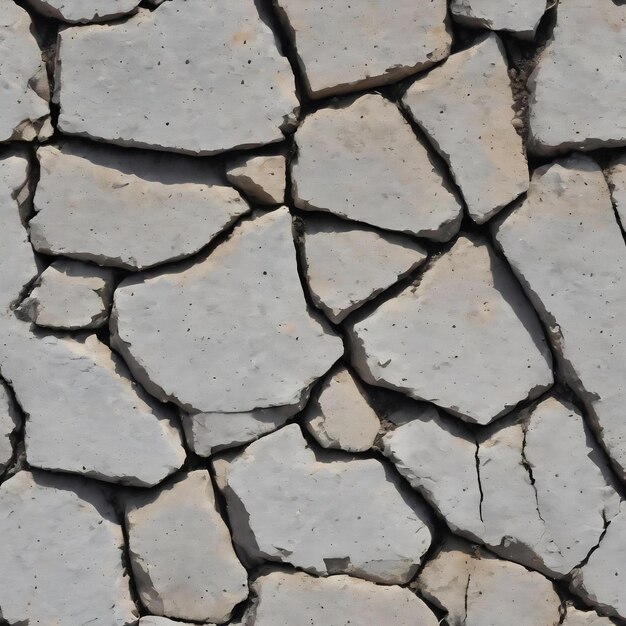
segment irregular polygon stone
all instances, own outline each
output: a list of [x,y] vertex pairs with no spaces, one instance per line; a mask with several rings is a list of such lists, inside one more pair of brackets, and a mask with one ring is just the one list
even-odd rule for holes
[[139,596],[144,606],[152,613],[170,617],[204,622],[209,620],[222,623],[228,620],[235,605],[248,597],[247,573],[235,555],[227,526],[217,511],[210,477],[206,469],[186,473],[174,483],[166,485],[156,492],[145,493],[131,498],[127,503],[125,516],[128,533],[130,559]]
[[3,324],[4,335],[0,341],[0,369],[3,377],[13,388],[16,398],[26,415],[25,436],[27,459],[30,465],[44,469],[77,473],[107,481],[138,486],[152,486],[182,466],[185,456],[179,433],[171,419],[170,412],[147,395],[133,382],[120,359],[93,335],[83,335],[72,338],[30,332],[27,324],[14,322]]
[[594,611],[581,611],[569,604],[566,607],[566,611],[564,620],[562,623],[563,626],[615,626],[615,622],[609,618],[599,615]]
[[45,16],[71,23],[83,23],[110,21],[135,11],[141,0],[28,0],[29,4],[38,12]]
[[305,0],[275,0],[283,26],[294,44],[308,95],[314,98],[360,90],[395,82],[426,68],[446,57],[450,52],[451,36],[446,24],[446,0],[436,0],[426,3],[403,0],[390,4],[382,0],[371,0],[366,3],[347,3],[337,0],[324,0],[313,6]]
[[221,482],[226,484],[225,491],[234,540],[250,558],[283,562],[317,575],[346,573],[386,584],[402,584],[411,579],[431,541],[427,510],[375,459],[354,460],[337,454],[319,462],[309,448],[298,426],[293,423],[251,444],[235,460],[222,459]]
[[0,120],[0,142],[16,140],[31,141],[37,138],[45,140],[53,133],[49,121],[49,91],[47,73],[39,47],[31,31],[32,23],[28,13],[12,1],[0,2],[0,74],[3,78],[0,93],[0,109],[2,113]]
[[21,420],[14,402],[8,387],[4,381],[0,380],[0,474],[2,473],[10,461],[13,455],[13,447],[11,438],[15,432],[21,425]]
[[622,478],[626,480],[626,422],[624,418],[624,406],[626,402],[626,327],[623,322],[626,306],[626,258],[624,240],[614,213],[605,179],[596,162],[579,154],[535,170],[527,197],[493,225],[493,234],[543,321],[560,364],[561,373],[566,383],[575,390],[583,402],[598,435]]
[[142,10],[122,24],[70,28],[60,32],[57,62],[55,99],[60,103],[59,129],[67,134],[84,136],[123,145],[204,155],[235,148],[248,148],[282,140],[282,130],[293,123],[294,111],[298,108],[293,75],[287,59],[278,52],[272,31],[260,17],[254,2],[231,2],[227,0],[171,0],[152,11]]
[[369,403],[364,391],[350,371],[343,366],[326,379],[316,395],[308,405],[305,417],[305,426],[322,447],[342,449],[349,452],[361,452],[371,448],[380,428],[379,418]]
[[606,520],[610,520],[618,513],[619,497],[610,482],[608,467],[602,461],[584,424],[583,417],[573,407],[549,397],[519,419],[505,424],[496,424],[476,437],[459,424],[444,419],[436,414],[415,412],[414,419],[384,437],[385,454],[396,464],[398,469],[444,518],[453,532],[485,544],[505,558],[519,562],[553,577],[561,578],[585,559],[601,538]]
[[69,142],[60,147],[44,146],[37,151],[41,174],[34,200],[36,215],[30,222],[31,239],[36,250],[48,254],[60,255],[131,270],[144,269],[158,264],[183,258],[196,253],[250,208],[235,190],[220,183],[214,171],[201,161],[187,157],[131,151],[85,143]]
[[551,357],[539,321],[510,272],[485,241],[464,236],[459,238],[451,250],[435,260],[422,276],[418,286],[409,286],[397,296],[388,300],[367,317],[356,323],[348,331],[353,350],[352,363],[365,382],[403,392],[416,399],[428,400],[468,422],[486,424],[508,412],[520,401],[537,397],[552,385]]
[[300,209],[326,211],[342,217],[390,230],[400,231],[437,240],[447,240],[458,231],[461,217],[461,204],[445,181],[443,168],[434,162],[428,149],[416,136],[395,105],[376,93],[360,97],[350,104],[343,103],[319,110],[307,116],[295,135],[298,152],[297,159],[291,163],[294,202]]
[[313,382],[327,371],[343,352],[342,341],[309,313],[298,275],[292,233],[292,220],[287,208],[282,208],[241,224],[230,237],[202,261],[143,278],[126,280],[116,290],[112,315],[113,344],[124,357],[133,373],[148,391],[162,400],[172,400],[189,412],[248,412],[258,408],[298,405]]
[[304,262],[307,280],[313,301],[334,323],[339,323],[349,314],[418,267],[427,257],[426,251],[412,239],[401,235],[381,232],[371,228],[331,218],[311,216],[304,224]]
[[245,193],[252,199],[262,204],[281,204],[285,202],[286,173],[286,158],[282,155],[275,155],[271,156],[242,157],[230,163],[226,170],[226,176],[233,186]]
[[96,483],[89,483],[73,477],[22,471],[0,485],[0,563],[0,597],[1,615],[8,624],[74,625],[87,624],[98,626],[130,626],[136,622],[138,616],[130,594],[129,583],[122,564],[124,538],[115,512]]
[[113,271],[77,262],[60,259],[54,262],[39,276],[31,293],[22,303],[20,307],[22,314],[39,326],[68,330],[99,328],[107,321],[114,288]]
[[449,164],[452,173],[464,196],[471,218],[478,223],[483,223],[528,189],[529,182],[528,171],[521,137],[517,133],[512,123],[514,117],[513,100],[504,47],[496,34],[490,34],[468,49],[453,55],[442,65],[417,80],[408,90],[403,99],[409,113],[430,138],[436,149]]
[[530,149],[543,154],[551,154],[573,150],[588,150],[626,145],[626,73],[624,66],[624,29],[626,25],[626,4],[615,0],[600,0],[593,5],[594,10],[590,12],[587,0],[560,0],[557,9],[557,20],[551,39],[539,58],[537,65],[528,82],[530,92],[529,141]]
[[560,600],[549,580],[516,564],[499,560],[488,553],[452,537],[446,541],[438,554],[426,564],[417,580],[418,588],[423,596],[446,612],[447,623],[451,626],[535,626],[557,626],[560,622],[559,604]]
[[438,620],[426,604],[408,589],[395,586],[384,586],[342,575],[325,578],[316,578],[300,572],[290,573],[275,571],[258,577],[251,585],[256,597],[254,603],[247,611],[243,619],[244,626],[340,626],[354,624],[378,624],[388,626],[437,626]]
[[621,153],[612,161],[607,173],[608,184],[611,192],[612,200],[621,222],[622,228],[626,231],[626,151]]

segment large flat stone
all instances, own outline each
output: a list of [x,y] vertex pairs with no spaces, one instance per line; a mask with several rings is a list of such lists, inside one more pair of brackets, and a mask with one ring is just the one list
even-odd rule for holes
[[621,221],[622,228],[626,231],[626,151],[618,154],[612,161],[607,172],[607,178],[614,206]]
[[542,167],[535,171],[527,197],[493,226],[494,236],[548,330],[548,335],[559,361],[561,377],[581,398],[597,433],[622,478],[626,478],[626,422],[624,418],[624,405],[626,401],[626,327],[623,322],[626,306],[626,260],[624,240],[615,217],[607,185],[600,169],[593,160],[579,155]]
[[11,439],[21,424],[21,419],[14,402],[9,389],[5,382],[0,379],[0,475],[3,472],[13,457],[13,445]]
[[111,21],[133,12],[134,12],[141,0],[27,0],[30,5],[39,13],[45,16],[70,23],[83,24],[93,22]]
[[164,3],[153,11],[143,10],[123,23],[110,25],[92,25],[65,29],[60,34],[57,61],[55,100],[60,104],[59,128],[64,134],[79,135],[122,145],[205,155],[235,148],[247,148],[283,140],[282,129],[292,125],[299,104],[295,94],[294,78],[288,62],[278,51],[272,31],[260,17],[254,2],[173,0]]
[[301,209],[331,212],[343,218],[362,222],[385,229],[399,231],[440,241],[450,239],[458,230],[461,217],[461,205],[446,182],[444,169],[434,162],[428,148],[420,141],[394,104],[377,94],[368,94],[351,103],[341,102],[308,115],[296,132],[297,158],[291,162],[294,204]]
[[451,250],[438,258],[427,268],[418,284],[410,286],[378,307],[375,311],[348,329],[352,352],[352,363],[365,382],[403,392],[416,399],[428,400],[467,421],[486,424],[510,411],[520,401],[536,397],[552,385],[551,356],[538,320],[511,273],[484,240],[464,236],[459,238]]
[[275,406],[299,405],[311,385],[330,368],[343,352],[342,341],[309,313],[297,271],[291,216],[285,207],[241,224],[230,237],[202,261],[143,278],[126,280],[116,290],[112,315],[113,343],[122,354],[134,374],[148,391],[162,400],[172,400],[189,412],[243,412]]
[[528,171],[522,141],[513,126],[513,99],[504,46],[495,34],[490,34],[469,48],[452,56],[442,65],[417,80],[406,92],[403,101],[409,113],[430,138],[437,150],[449,164],[452,173],[465,198],[470,216],[478,223],[483,223],[528,189],[529,180]]

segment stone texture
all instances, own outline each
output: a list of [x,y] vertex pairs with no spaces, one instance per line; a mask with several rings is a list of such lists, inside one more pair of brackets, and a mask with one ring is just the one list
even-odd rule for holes
[[402,100],[410,115],[425,132],[443,158],[449,163],[451,171],[465,199],[471,218],[478,223],[483,223],[528,189],[529,182],[527,166],[522,142],[513,125],[513,98],[504,47],[496,35],[490,34],[468,49],[453,55],[442,65],[417,80],[408,90]]
[[352,352],[352,363],[365,382],[401,391],[416,399],[428,400],[467,421],[486,424],[510,411],[518,402],[538,396],[552,385],[551,358],[539,322],[511,274],[485,241],[464,236],[459,238],[451,250],[438,258],[426,269],[418,285],[408,287],[348,329]]
[[242,620],[245,626],[348,626],[352,624],[376,624],[388,626],[437,626],[438,620],[425,603],[409,590],[395,586],[382,586],[346,576],[332,576],[324,579],[316,578],[300,572],[290,573],[275,571],[258,577],[251,586],[257,598]]
[[291,167],[294,202],[299,209],[331,212],[343,218],[362,222],[389,230],[399,231],[440,241],[449,239],[458,231],[461,215],[461,205],[445,181],[443,168],[434,162],[426,146],[416,136],[395,105],[379,95],[369,93],[350,104],[339,103],[308,115],[296,132],[297,156]]
[[379,418],[371,406],[361,386],[349,370],[342,366],[326,379],[308,406],[305,415],[305,426],[322,447],[342,449],[349,452],[362,452],[371,448],[380,428]]
[[286,159],[284,155],[272,155],[270,156],[242,157],[229,163],[226,169],[226,175],[230,183],[240,191],[246,194],[254,201],[267,205],[281,204],[285,202],[286,173]]
[[[174,621],[164,617],[154,616],[144,616],[139,621],[139,626],[194,626],[194,624],[178,621],[179,620]],[[206,624],[206,626],[213,626],[210,624]]]
[[143,269],[165,262],[177,260],[196,253],[250,209],[237,192],[219,182],[213,169],[200,161],[186,157],[131,151],[85,143],[69,142],[60,147],[44,146],[37,151],[41,174],[34,201],[37,214],[30,222],[31,239],[36,250],[48,254],[60,255],[130,270]]
[[225,492],[234,540],[250,558],[284,562],[316,575],[349,574],[386,584],[405,583],[412,578],[431,541],[427,512],[387,471],[384,465],[375,459],[354,460],[343,455],[318,461],[294,423],[249,445],[241,455],[230,461],[222,459],[221,482],[226,484]]
[[46,70],[39,47],[31,31],[32,23],[28,12],[11,1],[0,2],[0,74],[3,78],[0,93],[0,109],[2,113],[0,120],[0,142],[16,140],[31,141],[38,138],[45,141],[53,132],[49,120],[49,88]]
[[235,555],[227,526],[217,511],[211,480],[207,470],[196,470],[183,475],[174,483],[165,485],[158,491],[139,495],[130,499],[127,504],[125,517],[129,540],[130,559],[139,596],[143,605],[152,613],[170,617],[204,622],[209,620],[221,623],[227,621],[235,605],[248,597],[247,573]]
[[38,472],[32,473],[21,471],[0,486],[0,563],[0,604],[3,618],[9,624],[55,625],[86,624],[97,626],[130,626],[135,623],[138,616],[130,595],[129,582],[122,565],[124,538],[113,508],[96,485],[76,478]]
[[435,557],[427,563],[417,580],[418,589],[424,597],[447,612],[447,623],[451,626],[511,626],[557,626],[560,622],[559,606],[560,600],[549,580],[516,564],[498,560],[489,554],[456,539],[448,539]]
[[298,277],[290,214],[285,207],[244,223],[203,261],[144,278],[124,281],[116,291],[112,316],[113,344],[124,357],[133,373],[148,391],[162,400],[172,400],[189,412],[248,412],[257,408],[299,405],[313,382],[327,371],[343,352],[342,341],[309,313]]
[[27,459],[31,466],[51,470],[77,473],[107,481],[138,486],[154,485],[179,468],[186,459],[179,433],[170,419],[170,412],[147,396],[130,378],[123,364],[95,335],[82,335],[72,338],[29,332],[27,323],[3,323],[4,336],[0,342],[0,372],[13,389],[16,397],[26,416],[25,435]]
[[402,1],[390,5],[382,0],[348,4],[337,0],[323,0],[314,7],[304,0],[276,0],[275,3],[284,28],[294,45],[307,92],[314,98],[370,88],[394,82],[430,66],[449,55],[451,36],[446,24],[446,0],[436,0],[426,3]]
[[566,607],[566,612],[565,617],[562,623],[563,626],[614,626],[615,623],[609,618],[599,615],[594,611],[585,611],[579,610],[569,604]]
[[308,285],[314,303],[335,323],[339,323],[352,312],[418,267],[426,259],[427,253],[421,246],[408,237],[384,232],[332,218],[311,216],[304,223],[304,253],[303,257]]
[[624,47],[623,32],[626,25],[626,4],[612,0],[598,0],[591,12],[587,0],[561,0],[557,8],[557,21],[550,41],[540,56],[536,67],[528,82],[530,93],[529,141],[530,149],[543,154],[551,154],[573,150],[589,150],[626,145],[626,73],[624,69]]
[[45,16],[71,23],[83,24],[85,23],[111,21],[133,12],[139,4],[140,0],[26,0],[36,11]]
[[540,168],[535,171],[527,197],[494,225],[493,233],[548,330],[548,335],[558,358],[563,379],[581,398],[598,435],[622,478],[626,478],[626,422],[623,417],[623,407],[626,400],[626,328],[623,323],[626,301],[624,241],[613,211],[606,182],[598,165],[589,158],[579,155]]
[[13,456],[13,447],[11,438],[21,425],[21,419],[11,396],[8,386],[0,378],[0,475],[10,462]]
[[614,206],[621,222],[622,228],[626,231],[626,151],[617,154],[619,155],[612,160],[607,172],[607,178]]
[[173,0],[164,3],[153,11],[143,10],[122,24],[70,28],[60,33],[57,62],[55,99],[60,103],[59,129],[65,134],[78,135],[122,145],[205,155],[235,148],[247,148],[283,140],[282,130],[292,124],[294,112],[298,107],[292,71],[287,60],[278,53],[273,33],[261,18],[253,2]]
[[52,328],[73,330],[98,328],[107,322],[114,286],[114,275],[112,271],[74,261],[56,260],[38,278],[28,298],[23,301],[20,307],[22,315],[39,326]]

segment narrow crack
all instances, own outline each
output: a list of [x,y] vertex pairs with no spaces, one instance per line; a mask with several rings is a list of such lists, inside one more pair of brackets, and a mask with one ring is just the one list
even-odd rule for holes
[[471,573],[468,573],[468,576],[464,594],[464,615],[462,624],[465,625],[467,621],[468,615],[468,601],[469,589],[471,578]]
[[480,449],[480,445],[477,439],[475,438],[475,443],[476,447],[475,452],[475,463],[477,479],[480,494],[479,507],[479,515],[480,519],[484,524],[483,513],[483,508],[484,494],[482,486],[481,476],[480,471],[480,458],[479,453]]
[[522,426],[523,434],[521,454],[521,462],[527,473],[534,493],[536,505],[536,510],[539,518],[545,525],[545,521],[541,514],[537,489],[536,488],[535,479],[533,473],[532,466],[526,456],[527,430],[528,424],[526,421]]

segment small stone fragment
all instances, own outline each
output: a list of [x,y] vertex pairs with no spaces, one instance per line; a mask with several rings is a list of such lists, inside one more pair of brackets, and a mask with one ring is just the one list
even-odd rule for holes
[[56,260],[38,278],[28,298],[23,301],[20,308],[22,315],[39,326],[51,328],[72,330],[97,328],[106,323],[113,294],[113,283],[114,275],[112,271],[74,261]]
[[378,231],[374,229],[332,218],[312,216],[305,221],[304,232],[304,261],[307,280],[313,301],[333,322],[339,323],[352,312],[418,267],[427,257],[426,251],[409,237]]
[[507,413],[520,401],[537,397],[552,385],[551,355],[538,320],[510,272],[485,241],[464,236],[459,238],[450,251],[436,259],[424,273],[418,285],[407,287],[347,331],[353,348],[352,363],[365,382],[403,392],[416,399],[430,401],[469,422],[486,424]]
[[48,254],[59,255],[130,270],[144,269],[195,254],[242,215],[249,211],[249,207],[236,191],[217,180],[215,172],[200,161],[186,157],[124,150],[89,143],[67,142],[62,147],[44,146],[37,151],[41,174],[34,201],[37,214],[30,222],[31,239],[36,250]]
[[556,626],[560,623],[559,605],[560,600],[550,581],[539,574],[514,563],[498,560],[490,554],[455,538],[446,541],[438,554],[426,564],[417,580],[418,588],[422,595],[447,613],[447,623],[452,626]]
[[170,617],[204,622],[209,620],[221,623],[228,620],[235,605],[248,597],[247,573],[235,555],[227,526],[217,511],[211,480],[207,470],[197,470],[185,474],[172,484],[165,485],[159,490],[131,497],[126,508],[126,525],[128,530],[130,559],[140,599],[149,612]]
[[335,626],[372,624],[390,626],[437,626],[439,622],[427,605],[408,589],[395,586],[382,586],[347,576],[331,576],[327,578],[316,578],[300,572],[273,571],[258,578],[251,585],[256,596],[255,600],[244,616],[243,624],[247,626]]
[[298,60],[309,96],[315,98],[366,89],[398,81],[443,59],[450,53],[451,35],[446,23],[446,0],[435,0],[427,3],[404,0],[390,4],[382,0],[370,0],[366,3],[347,3],[336,0],[324,0],[313,6],[305,0],[276,0],[275,5],[287,34],[294,43]]
[[384,584],[402,584],[412,579],[431,540],[427,511],[387,470],[378,460],[333,457],[326,461],[317,461],[297,425],[293,424],[250,444],[240,456],[229,462],[223,459],[221,483],[226,482],[225,494],[235,543],[240,546],[249,558],[283,562],[317,575],[350,574]]
[[377,94],[368,94],[347,105],[343,103],[319,110],[307,116],[295,135],[298,153],[291,165],[294,201],[300,209],[330,212],[347,219],[362,222],[385,229],[399,231],[440,241],[450,239],[459,229],[462,207],[445,180],[445,172],[433,160],[426,146],[420,141],[394,104]]
[[349,370],[342,366],[325,381],[317,394],[309,404],[305,416],[305,426],[322,447],[343,449],[348,452],[362,452],[371,448],[380,428],[379,418],[369,403],[361,386]]
[[230,183],[241,192],[245,193],[254,201],[267,205],[281,204],[285,202],[286,173],[286,158],[282,155],[268,156],[244,157],[230,163],[225,172]]
[[206,155],[236,148],[249,148],[283,140],[282,130],[292,125],[298,108],[293,75],[287,59],[278,52],[273,32],[260,17],[254,2],[172,0],[151,11],[143,9],[123,23],[69,28],[60,32],[57,61],[55,99],[60,105],[59,128],[62,132],[123,145],[202,155]]
[[9,389],[5,382],[0,379],[0,475],[3,472],[13,457],[13,447],[11,438],[21,424],[21,420]]
[[556,25],[550,40],[542,53],[527,85],[530,91],[529,148],[541,154],[552,154],[576,150],[592,150],[626,145],[626,73],[624,66],[624,29],[626,25],[626,4],[616,0],[598,0],[591,11],[587,0],[562,0],[558,3]]
[[626,151],[621,153],[612,161],[607,173],[608,182],[611,193],[613,203],[621,222],[622,228],[626,231]]
[[135,11],[141,0],[28,0],[29,4],[38,12],[44,16],[75,24],[83,24],[93,22],[101,22],[114,20]]
[[466,201],[471,218],[481,225],[529,188],[528,170],[522,142],[513,125],[513,98],[504,48],[496,34],[491,34],[470,48],[453,55],[442,65],[417,80],[406,92],[403,101],[413,119],[427,134],[443,158],[449,163],[451,171]]
[[163,401],[172,400],[189,412],[248,412],[258,408],[299,405],[311,385],[330,368],[343,352],[342,341],[309,313],[298,275],[292,233],[292,219],[287,209],[282,208],[243,223],[204,260],[145,278],[125,280],[116,291],[111,319],[113,332],[112,343],[124,357],[134,375],[148,391]]
[[3,619],[9,624],[73,625],[88,624],[95,626],[129,626],[136,623],[138,613],[131,599],[128,579],[122,564],[124,538],[114,510],[97,484],[73,477],[21,471],[0,486],[0,590],[0,604]]
[[562,623],[562,626],[615,626],[615,622],[609,618],[599,615],[594,611],[582,611],[577,609],[569,603],[566,607],[565,617]]
[[[154,616],[143,616],[139,621],[139,626],[196,626],[190,623],[178,621],[179,620],[174,621],[164,617]],[[207,626],[214,626],[209,624],[204,625]]]

